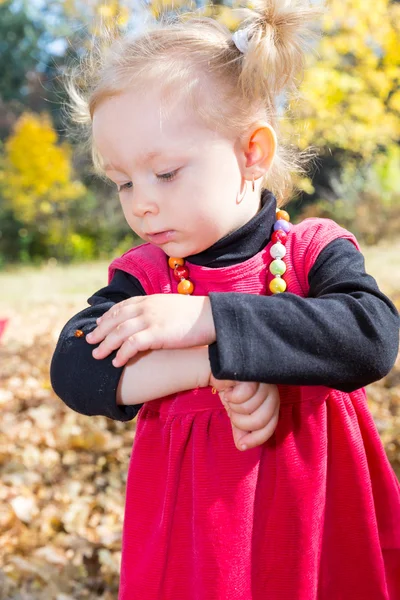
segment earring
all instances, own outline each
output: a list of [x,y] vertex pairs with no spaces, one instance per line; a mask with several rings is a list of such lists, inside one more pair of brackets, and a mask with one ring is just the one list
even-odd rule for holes
[[241,195],[238,195],[236,199],[236,204],[240,204],[244,198],[244,197],[246,193],[246,186],[247,182],[245,179],[244,184],[243,193],[242,191]]
[[[249,180],[245,180],[245,183],[244,192],[243,192],[241,197],[236,199],[236,203],[239,204],[241,203],[246,193],[247,181]],[[252,189],[253,193],[255,191],[255,187],[254,174],[252,174]]]

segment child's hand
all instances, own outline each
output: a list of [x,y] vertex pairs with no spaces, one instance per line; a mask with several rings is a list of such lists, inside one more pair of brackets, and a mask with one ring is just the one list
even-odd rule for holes
[[113,363],[117,368],[126,364],[128,360],[140,352],[159,349],[176,349],[207,345],[215,342],[216,336],[210,301],[207,296],[187,296],[179,294],[156,294],[147,296],[141,296],[128,299],[116,304],[97,320],[97,326],[86,338],[87,342],[91,344],[101,343],[93,352],[93,356],[97,359],[103,359],[113,351],[119,349]]
[[253,382],[224,381],[218,380],[211,376],[210,383],[218,390],[222,402],[226,409],[231,420],[234,441],[237,448],[243,450],[261,445],[269,439],[274,432],[278,421],[280,401],[277,385]]

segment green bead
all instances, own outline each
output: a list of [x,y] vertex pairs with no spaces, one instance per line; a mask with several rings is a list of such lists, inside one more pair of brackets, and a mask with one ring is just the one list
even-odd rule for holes
[[269,269],[270,267],[270,272],[274,275],[283,275],[286,271],[286,265],[284,261],[280,259],[276,259],[271,262]]
[[269,287],[270,290],[273,294],[285,292],[286,288],[286,282],[282,279],[280,277],[276,278],[275,278],[270,282]]

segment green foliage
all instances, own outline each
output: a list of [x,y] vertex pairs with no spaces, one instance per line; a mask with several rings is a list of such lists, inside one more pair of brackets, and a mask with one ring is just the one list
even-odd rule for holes
[[27,84],[26,75],[36,67],[40,57],[38,41],[44,30],[41,24],[33,22],[26,14],[22,5],[17,9],[16,3],[11,0],[0,3],[0,97],[5,103],[14,100],[24,101],[26,96],[24,88]]

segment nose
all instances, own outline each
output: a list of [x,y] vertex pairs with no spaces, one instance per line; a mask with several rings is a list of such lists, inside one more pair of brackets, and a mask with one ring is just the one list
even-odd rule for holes
[[157,201],[153,198],[145,190],[141,190],[135,189],[132,195],[131,209],[133,216],[140,218],[144,216],[149,213],[152,214],[157,214],[159,211]]

